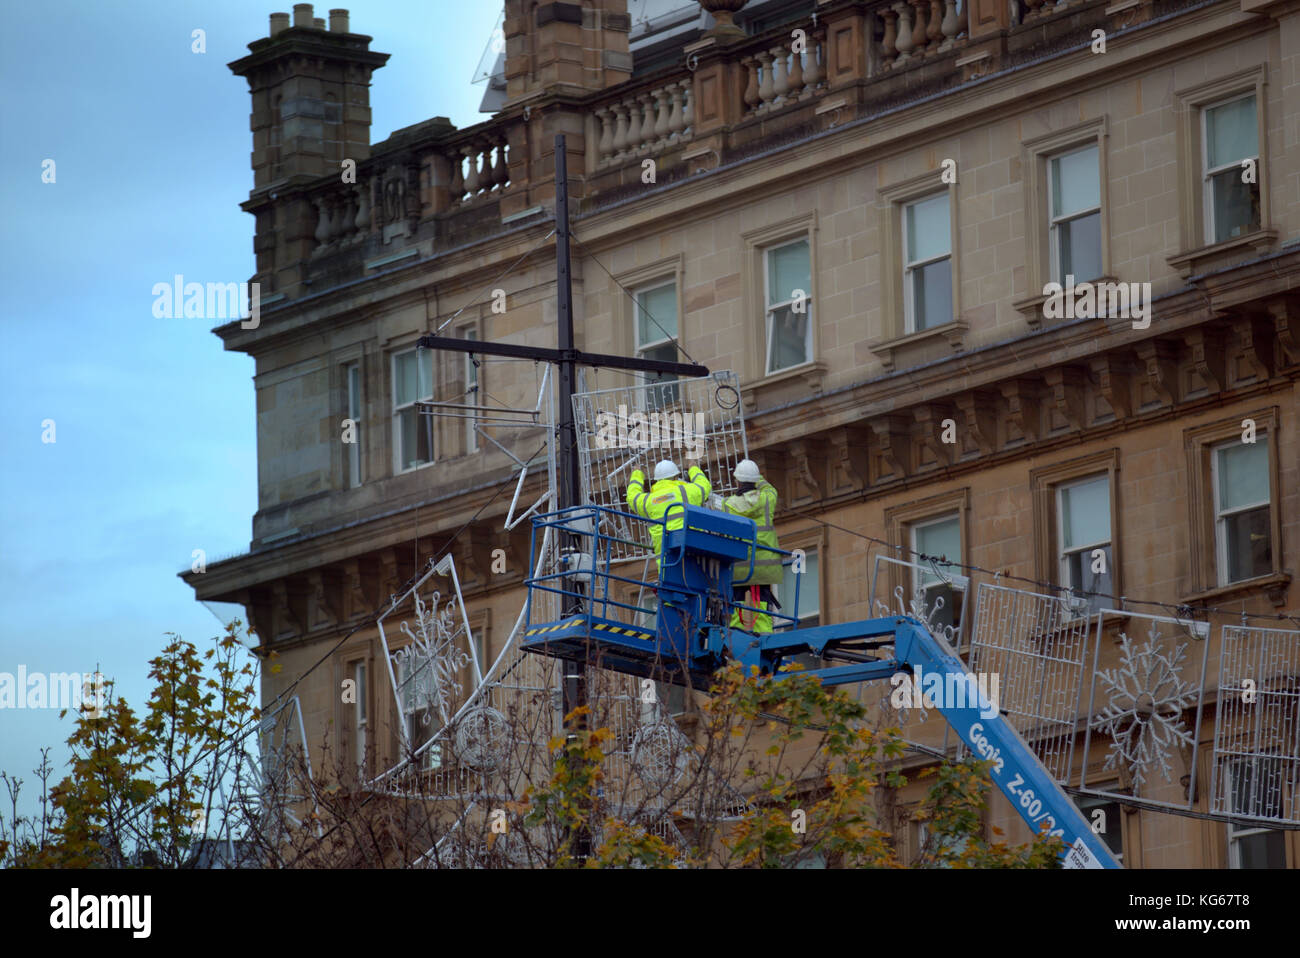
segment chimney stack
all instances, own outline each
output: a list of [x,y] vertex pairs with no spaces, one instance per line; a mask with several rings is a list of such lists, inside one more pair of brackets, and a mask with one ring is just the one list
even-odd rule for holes
[[246,78],[251,93],[252,164],[255,183],[244,208],[257,216],[257,278],[267,295],[272,290],[288,290],[298,283],[298,265],[308,259],[313,246],[314,210],[299,189],[328,174],[338,179],[344,159],[360,163],[370,157],[370,123],[369,88],[373,71],[385,65],[389,54],[370,51],[371,37],[350,32],[346,10],[331,11],[332,31],[324,30],[324,21],[312,17],[312,4],[294,4],[292,28],[285,13],[271,14],[271,35],[249,43],[249,54],[227,65],[235,75]]

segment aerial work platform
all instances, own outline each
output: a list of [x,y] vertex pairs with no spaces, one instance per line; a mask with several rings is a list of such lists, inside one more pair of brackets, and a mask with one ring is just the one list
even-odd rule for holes
[[[1087,820],[943,638],[936,636],[916,617],[901,615],[802,629],[798,627],[798,575],[790,609],[771,613],[776,631],[752,634],[731,625],[734,610],[752,608],[732,599],[733,565],[753,560],[758,541],[752,520],[690,505],[657,521],[593,505],[565,510],[534,519],[534,550],[540,529],[558,533],[563,544],[559,571],[529,578],[529,610],[523,649],[706,690],[713,672],[731,658],[751,673],[779,681],[795,673],[785,669],[790,657],[807,652],[833,664],[805,671],[829,686],[884,679],[901,672],[941,677],[938,710],[973,753],[991,762],[991,779],[1033,831],[1045,830],[1064,841],[1066,867],[1117,868],[1119,864]],[[618,582],[640,587],[640,582],[611,571],[615,539],[601,530],[615,527],[610,512],[645,526],[658,523],[663,531],[656,610],[618,599]],[[555,621],[536,622],[530,617],[535,595],[558,592],[565,613]],[[653,614],[653,631],[646,621]]]

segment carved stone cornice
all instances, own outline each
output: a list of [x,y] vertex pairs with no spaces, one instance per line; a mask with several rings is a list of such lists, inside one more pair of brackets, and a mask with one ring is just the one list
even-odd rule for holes
[[830,443],[830,468],[828,476],[828,495],[835,496],[867,488],[870,484],[869,451],[870,429],[860,426],[843,426],[829,431],[827,435]]
[[1113,351],[1090,359],[1089,364],[1091,372],[1103,396],[1111,408],[1117,420],[1123,420],[1132,415],[1133,407],[1131,375],[1133,371],[1132,363],[1123,351]]
[[964,422],[966,431],[975,441],[981,455],[991,455],[998,449],[997,420],[1001,397],[999,393],[989,390],[974,390],[969,392],[962,393],[955,397],[955,402]]
[[882,460],[896,478],[905,478],[913,472],[912,457],[911,417],[900,414],[889,414],[869,419],[868,423],[875,437],[875,442],[880,451]]
[[1193,367],[1211,392],[1221,392],[1227,389],[1225,339],[1222,327],[1207,324],[1186,331],[1185,337]]
[[960,457],[961,451],[960,443],[947,443],[942,441],[943,423],[947,420],[951,420],[955,428],[956,418],[950,405],[946,403],[924,403],[913,408],[912,412],[917,428],[917,439],[922,446],[930,450],[941,467],[951,466]]
[[1144,365],[1147,382],[1160,398],[1163,404],[1174,405],[1178,400],[1178,371],[1177,366],[1178,350],[1175,344],[1166,340],[1152,339],[1139,343],[1135,348],[1137,355]]
[[826,496],[827,485],[826,464],[828,445],[823,438],[807,438],[794,441],[788,445],[788,460],[790,467],[790,505],[797,506],[819,501]]
[[1018,429],[1026,442],[1033,442],[1038,440],[1042,432],[1040,409],[1041,384],[1038,380],[1022,377],[1000,383],[999,387],[1007,406],[1007,417]]
[[1044,377],[1057,410],[1066,420],[1073,429],[1083,431],[1087,426],[1085,391],[1088,379],[1086,371],[1078,366],[1066,365],[1052,368],[1045,372]]

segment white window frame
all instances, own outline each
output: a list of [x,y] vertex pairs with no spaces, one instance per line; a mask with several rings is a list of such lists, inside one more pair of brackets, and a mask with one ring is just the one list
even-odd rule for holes
[[[401,707],[403,728],[407,746],[413,750],[419,748],[423,741],[417,742],[411,724],[416,713],[428,709],[438,720],[436,704],[429,702],[423,708],[417,704],[411,706],[404,700]],[[420,771],[436,770],[442,767],[442,744],[431,745],[420,757]],[[395,664],[395,676],[399,688],[404,688],[409,678],[407,674],[412,658],[405,656]]]
[[[1054,488],[1054,501],[1056,517],[1056,539],[1059,581],[1062,586],[1072,591],[1084,589],[1081,583],[1077,585],[1069,580],[1069,557],[1078,553],[1087,553],[1089,561],[1093,550],[1104,547],[1108,550],[1108,562],[1107,575],[1114,583],[1114,518],[1111,507],[1110,473],[1102,472],[1068,480],[1057,484]],[[1107,538],[1082,546],[1073,546],[1067,549],[1064,544],[1063,493],[1068,489],[1093,483],[1102,480],[1106,485],[1106,499],[1108,511]],[[1087,614],[1092,612],[1091,605],[1096,597],[1088,596],[1089,608]]]
[[355,488],[361,485],[363,481],[361,456],[363,419],[364,413],[360,361],[356,361],[344,364],[344,379],[348,418],[354,422],[353,438],[355,442],[344,444],[344,450],[348,488]]
[[[1101,149],[1098,141],[1094,140],[1079,146],[1052,153],[1045,157],[1047,169],[1047,209],[1049,221],[1049,240],[1051,277],[1053,282],[1064,283],[1066,277],[1061,273],[1060,250],[1060,228],[1071,221],[1095,214],[1101,217]],[[1057,216],[1054,212],[1055,178],[1053,171],[1058,160],[1089,150],[1095,151],[1097,159],[1098,193],[1099,202],[1097,206]],[[1104,271],[1103,252],[1104,240],[1101,236],[1099,227],[1098,261]],[[1074,277],[1079,281],[1091,281],[1099,277]]]
[[[1256,189],[1259,190],[1260,158],[1258,154],[1253,157],[1243,157],[1234,162],[1210,169],[1208,157],[1208,111],[1246,99],[1254,100],[1257,125],[1259,104],[1255,89],[1201,105],[1199,118],[1201,147],[1200,164],[1202,172],[1202,208],[1205,231],[1204,240],[1208,246],[1231,239],[1217,240],[1214,219],[1214,177],[1218,174],[1234,168],[1240,171],[1242,160],[1255,159]],[[1263,228],[1261,209],[1261,222],[1258,228]],[[1265,201],[1261,193],[1261,205]]]
[[[946,322],[927,327],[924,331],[917,328],[916,322],[912,275],[914,271],[946,259],[950,261],[950,284],[954,281],[952,214],[952,196],[950,190],[944,189],[904,202],[901,211],[901,234],[902,240],[901,257],[903,269],[904,333],[908,334],[935,329],[952,322],[956,317],[949,317]],[[909,240],[908,221],[908,210],[916,205],[942,197],[949,206],[948,213],[949,240],[948,253],[916,261],[908,261]],[[949,293],[955,307],[956,301],[955,293]]]
[[[957,509],[936,516],[910,522],[907,527],[909,546],[912,554],[911,561],[915,561],[918,566],[922,564],[915,556],[924,553],[919,544],[918,532],[927,527],[950,522],[957,523],[959,554],[955,557],[948,557],[949,563],[960,568],[962,564],[962,513]],[[934,576],[934,571],[929,569],[913,570],[918,579],[913,584],[914,588],[919,585],[922,591],[928,594],[931,588],[947,584],[954,590],[962,593],[962,615],[956,616],[953,623],[954,629],[960,631],[968,596],[969,578],[965,575],[947,570],[944,563],[938,563],[948,581],[945,583],[942,578],[928,583],[924,581],[924,576]]]
[[[1228,557],[1226,520],[1231,516],[1265,507],[1270,510],[1268,530],[1271,539],[1273,534],[1272,519],[1272,464],[1270,450],[1265,429],[1256,432],[1256,445],[1262,442],[1268,460],[1266,474],[1269,481],[1269,495],[1264,501],[1224,510],[1220,506],[1220,476],[1218,466],[1220,450],[1238,445],[1248,445],[1237,439],[1210,445],[1211,485],[1212,504],[1214,512],[1214,527],[1217,581],[1219,586],[1224,586],[1258,577],[1252,576],[1238,580],[1229,579],[1230,571]],[[1271,574],[1271,568],[1261,575]],[[1276,543],[1269,544],[1276,550]]]
[[352,663],[352,678],[354,682],[356,695],[354,722],[354,753],[356,765],[363,775],[366,774],[366,757],[369,735],[369,710],[367,664],[365,660],[358,660]]
[[[416,348],[397,351],[391,354],[390,371],[392,386],[390,394],[393,410],[392,420],[393,428],[394,474],[401,474],[415,471],[433,464],[437,458],[436,437],[431,418],[424,416],[415,405],[419,402],[428,402],[433,400],[435,386],[432,367],[430,371],[430,382],[428,395],[421,397],[410,403],[399,405],[397,401],[397,365],[400,357],[413,353],[419,358],[420,350]],[[414,409],[419,421],[429,429],[429,461],[419,462],[410,467],[404,467],[404,451],[402,447],[401,412]]]
[[[815,359],[814,352],[813,328],[812,245],[807,234],[763,247],[762,253],[763,269],[763,294],[765,306],[765,333],[763,345],[764,355],[763,361],[764,377],[787,372],[812,363]],[[775,302],[770,302],[770,259],[774,252],[800,243],[807,245],[809,256],[809,279],[804,302],[806,320],[805,325],[805,361],[778,369],[771,368],[774,315],[776,310],[793,305],[795,297]]]
[[[818,579],[820,583],[820,565],[818,555],[819,551],[817,547],[804,549],[804,572],[790,574],[801,576],[806,575],[809,563],[817,563]],[[797,628],[811,627],[805,624],[804,620],[813,617],[802,608],[806,594],[803,583],[799,583],[799,595],[801,602]],[[779,594],[777,599],[783,603],[782,609],[778,610],[780,614],[789,615],[787,601],[792,604],[794,599],[794,594],[787,595]],[[818,606],[816,614],[819,624],[821,624],[820,589],[816,597]],[[774,631],[780,631],[792,628],[784,623],[774,624]],[[781,587],[783,593],[784,578]]]
[[[475,364],[475,354],[465,353],[463,357],[465,376],[465,395],[461,401],[467,404],[482,405],[481,394],[481,368]],[[479,447],[475,425],[480,416],[478,410],[468,410],[469,414],[465,421],[465,454],[472,454],[479,451]],[[475,341],[479,339],[477,329],[471,325],[460,329],[460,338]]]
[[[676,275],[640,284],[632,290],[632,331],[633,353],[638,358],[647,358],[644,354],[650,350],[669,345],[674,346],[681,341],[681,320],[680,297]],[[675,336],[664,336],[659,339],[642,343],[640,339],[641,326],[640,317],[643,310],[640,299],[641,295],[653,292],[666,287],[673,287],[677,331]],[[673,374],[656,374],[645,372],[638,374],[638,380],[643,384],[655,382],[675,382],[680,378]],[[664,332],[659,325],[659,318],[651,316],[651,324],[657,332]]]

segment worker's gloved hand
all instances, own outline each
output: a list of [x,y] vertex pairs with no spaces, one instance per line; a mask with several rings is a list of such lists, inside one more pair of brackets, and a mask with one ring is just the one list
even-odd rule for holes
[[724,511],[724,500],[720,495],[713,493],[708,498],[707,502],[708,508],[719,511]]

